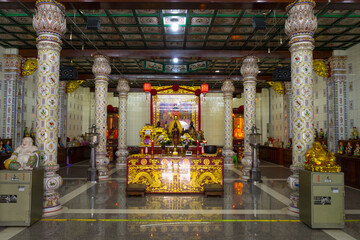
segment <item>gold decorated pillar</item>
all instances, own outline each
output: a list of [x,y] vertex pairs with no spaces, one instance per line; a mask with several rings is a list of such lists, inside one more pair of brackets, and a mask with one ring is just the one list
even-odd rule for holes
[[234,154],[233,147],[233,125],[232,112],[233,114],[232,107],[233,93],[235,90],[234,84],[232,79],[226,79],[224,81],[221,89],[224,95],[224,147],[222,153],[222,154],[224,158],[224,164],[228,166],[233,166],[233,160],[232,158]]
[[118,149],[116,153],[117,159],[117,164],[116,162],[117,167],[126,167],[126,160],[129,154],[127,148],[127,107],[128,93],[130,89],[128,82],[126,79],[123,78],[118,81],[117,90],[119,94],[119,112],[118,133]]
[[66,31],[66,22],[64,14],[65,7],[57,1],[38,0],[35,5],[37,9],[33,18],[33,26],[37,34],[38,64],[38,72],[36,80],[37,91],[36,102],[36,144],[43,154],[41,162],[45,169],[45,176],[44,183],[45,187],[44,202],[44,215],[50,215],[58,213],[62,208],[59,202],[59,194],[56,190],[62,185],[62,178],[56,172],[59,168],[57,161],[57,150],[59,98],[59,77],[60,55],[62,41],[60,40]]
[[250,179],[250,171],[252,167],[252,158],[253,154],[252,149],[250,145],[250,135],[252,127],[256,124],[256,78],[259,70],[258,65],[259,58],[255,56],[247,56],[243,61],[241,69],[241,73],[243,77],[244,93],[244,124],[245,128],[244,131],[245,135],[244,140],[244,158],[242,159],[243,171],[242,179],[246,180]]
[[107,138],[106,134],[107,122],[107,102],[108,80],[108,76],[111,72],[111,68],[107,57],[102,55],[95,55],[94,58],[94,63],[92,69],[93,73],[95,76],[95,119],[96,127],[98,130],[100,141],[99,139],[99,144],[96,149],[96,167],[99,172],[99,180],[108,180],[108,170],[107,166],[109,163],[109,159],[105,156],[107,155],[106,146]]
[[299,197],[298,188],[299,183],[298,174],[299,169],[304,169],[305,157],[306,151],[311,148],[314,140],[313,113],[313,57],[314,41],[313,36],[317,26],[317,20],[314,14],[313,8],[315,7],[315,2],[311,0],[296,1],[287,6],[288,18],[285,23],[285,31],[290,39],[291,65],[292,106],[292,164],[290,168],[294,173],[288,179],[288,183],[293,192],[289,195],[292,202],[288,208],[290,214],[299,215],[298,202]]

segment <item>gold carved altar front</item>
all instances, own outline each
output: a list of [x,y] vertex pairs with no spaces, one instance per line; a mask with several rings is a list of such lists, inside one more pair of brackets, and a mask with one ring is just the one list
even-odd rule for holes
[[223,185],[224,162],[222,157],[164,157],[155,155],[155,157],[129,157],[127,163],[127,184],[146,184],[146,193],[204,193],[204,184],[219,184]]

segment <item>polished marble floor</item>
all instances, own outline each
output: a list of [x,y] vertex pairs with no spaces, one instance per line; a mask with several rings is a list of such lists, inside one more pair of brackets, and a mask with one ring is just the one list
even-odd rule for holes
[[63,178],[64,182],[60,189],[61,197],[60,201],[64,208],[62,214],[41,220],[29,228],[19,227],[0,228],[0,240],[10,240],[70,239],[209,239],[318,239],[360,239],[360,190],[346,187],[345,207],[346,211],[346,221],[344,229],[314,230],[301,223],[298,218],[288,215],[286,207],[291,202],[288,198],[290,192],[286,182],[287,177],[291,174],[290,170],[284,167],[265,162],[260,163],[264,183],[253,184],[244,183],[242,188],[240,182],[240,172],[238,168],[225,169],[225,198],[213,197],[206,198],[199,194],[147,194],[145,198],[133,197],[125,197],[126,170],[113,168],[110,171],[111,177],[108,181],[101,183],[88,183],[86,180],[87,162],[82,162],[69,167],[60,168],[59,173]]

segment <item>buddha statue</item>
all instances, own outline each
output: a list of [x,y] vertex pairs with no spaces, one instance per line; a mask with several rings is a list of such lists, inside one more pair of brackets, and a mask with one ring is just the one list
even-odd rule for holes
[[326,151],[322,146],[320,142],[313,142],[313,147],[308,150],[305,155],[306,160],[305,165],[305,169],[308,170],[318,172],[340,172],[341,168],[341,167],[336,164],[336,159],[333,153]]
[[177,123],[174,123],[174,125],[172,129],[171,136],[172,134],[172,142],[175,148],[176,148],[179,142],[180,138],[180,131],[178,127]]
[[6,169],[17,170],[32,170],[36,163],[37,159],[38,149],[37,147],[33,145],[33,139],[30,137],[26,137],[22,139],[22,144],[14,151],[9,159],[5,160],[4,164]]
[[173,135],[172,134],[175,122],[177,125],[177,127],[179,131],[179,135],[181,135],[183,131],[182,127],[179,120],[178,121],[178,117],[179,116],[175,115],[173,120],[171,122],[169,126],[169,134]]

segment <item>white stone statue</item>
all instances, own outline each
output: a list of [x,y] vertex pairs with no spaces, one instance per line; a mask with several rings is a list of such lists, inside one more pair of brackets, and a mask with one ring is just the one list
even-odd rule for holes
[[33,139],[30,137],[27,137],[23,138],[22,143],[12,154],[10,158],[6,160],[4,165],[6,169],[17,170],[32,170],[35,165],[37,161],[38,156],[38,149],[37,147],[33,145]]

